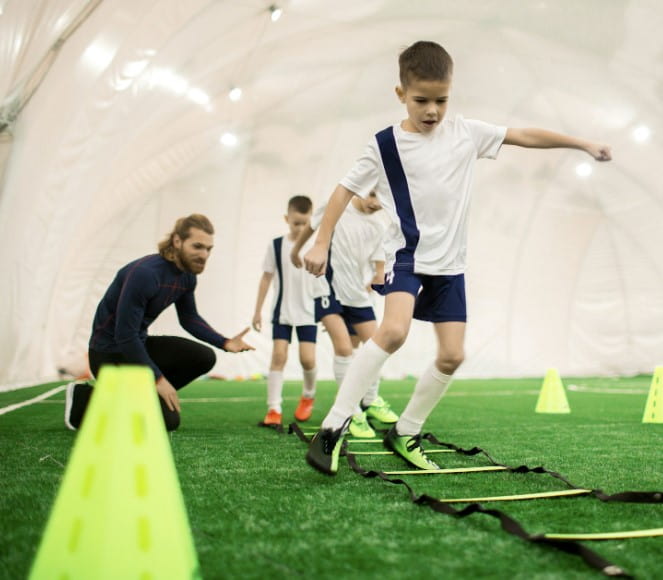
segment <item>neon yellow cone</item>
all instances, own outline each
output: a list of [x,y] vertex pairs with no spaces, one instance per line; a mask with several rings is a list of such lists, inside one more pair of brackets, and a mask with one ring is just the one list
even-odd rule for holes
[[540,413],[570,413],[570,409],[564,388],[557,368],[549,368],[546,373],[538,399],[535,412]]
[[127,366],[123,367],[103,367],[81,429],[78,434],[30,575],[32,580],[51,579],[125,579],[156,580],[162,578],[192,579],[200,578],[198,562],[169,443],[156,393],[152,371],[148,367]]
[[657,366],[654,373],[651,384],[646,404],[642,422],[645,423],[663,423],[663,366]]

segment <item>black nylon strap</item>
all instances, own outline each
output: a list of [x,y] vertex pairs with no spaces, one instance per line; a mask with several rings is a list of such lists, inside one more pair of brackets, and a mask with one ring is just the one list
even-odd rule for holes
[[350,451],[347,455],[348,463],[353,471],[366,478],[378,478],[389,483],[404,486],[407,490],[411,501],[418,505],[428,506],[435,511],[458,518],[463,518],[476,513],[482,513],[498,519],[504,531],[530,543],[546,545],[579,557],[590,566],[609,576],[625,578],[633,578],[628,573],[618,566],[605,559],[597,553],[576,541],[565,541],[549,539],[541,535],[531,535],[524,529],[520,523],[501,510],[488,509],[479,503],[472,503],[459,510],[428,495],[417,495],[409,484],[402,479],[392,478],[382,472],[373,470],[366,470],[359,466],[354,455]]

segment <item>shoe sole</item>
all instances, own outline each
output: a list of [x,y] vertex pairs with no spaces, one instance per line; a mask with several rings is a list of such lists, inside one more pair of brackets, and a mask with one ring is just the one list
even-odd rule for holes
[[76,431],[77,429],[71,424],[69,420],[73,404],[73,396],[75,387],[75,383],[69,383],[66,388],[65,395],[65,404],[64,421],[65,425],[69,430]]

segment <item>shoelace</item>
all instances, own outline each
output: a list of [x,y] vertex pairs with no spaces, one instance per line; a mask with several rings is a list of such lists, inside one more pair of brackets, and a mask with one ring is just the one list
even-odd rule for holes
[[421,447],[421,443],[422,435],[418,434],[411,437],[406,444],[407,451],[412,452],[418,448],[419,452],[423,454],[423,450]]

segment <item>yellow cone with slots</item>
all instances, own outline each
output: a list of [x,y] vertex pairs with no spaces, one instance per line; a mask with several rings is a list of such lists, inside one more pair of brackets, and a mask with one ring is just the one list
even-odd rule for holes
[[147,367],[130,366],[118,367],[107,366],[101,371],[82,426],[79,432],[30,574],[31,580],[52,579],[108,579],[131,578],[142,580],[155,580],[163,578],[196,579],[201,577],[196,552],[170,447],[155,389],[152,371]]
[[540,413],[570,413],[570,409],[563,384],[560,378],[559,371],[555,368],[549,368],[546,373],[538,399],[535,412]]
[[642,422],[645,423],[663,423],[663,366],[657,366],[654,373],[651,384],[646,404]]

